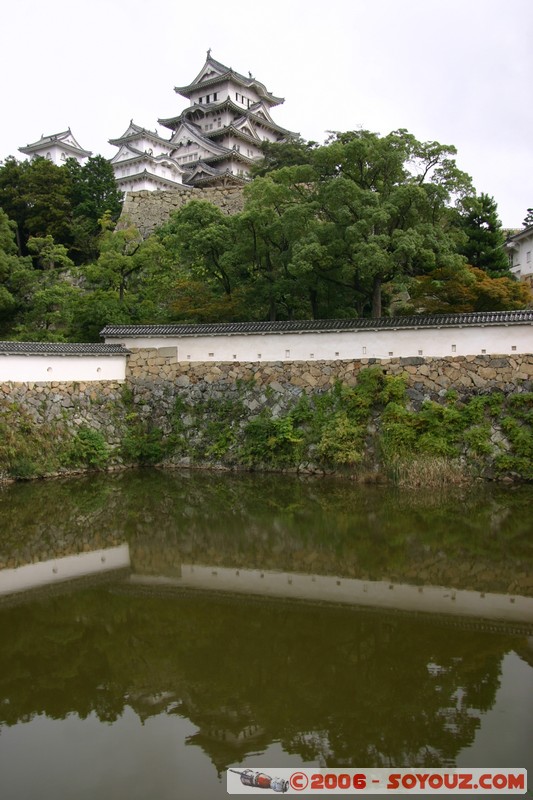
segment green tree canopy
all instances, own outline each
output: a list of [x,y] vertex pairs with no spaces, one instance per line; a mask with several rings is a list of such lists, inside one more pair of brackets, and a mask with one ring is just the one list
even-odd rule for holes
[[71,158],[61,167],[44,158],[20,162],[10,156],[0,168],[0,206],[16,224],[16,231],[19,254],[26,256],[28,239],[32,237],[42,238],[50,235],[58,245],[62,245],[68,249],[70,257],[78,264],[87,263],[98,256],[99,221],[106,213],[115,221],[119,216],[121,208],[121,194],[117,188],[111,166],[101,155],[89,159],[82,165]]
[[493,277],[509,273],[509,266],[508,257],[504,249],[505,237],[497,211],[497,205],[494,199],[485,193],[463,198],[459,211],[459,226],[466,236],[464,243],[459,246],[459,252],[464,255],[468,263],[485,271]]

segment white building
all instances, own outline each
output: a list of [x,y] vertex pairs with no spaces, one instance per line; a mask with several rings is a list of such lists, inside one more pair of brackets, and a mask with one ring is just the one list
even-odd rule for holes
[[207,324],[145,325],[107,325],[101,333],[107,343],[121,344],[127,348],[174,348],[177,362],[227,362],[231,361],[250,362],[381,359],[404,357],[430,357],[527,354],[533,353],[533,310],[521,311],[495,312],[370,319],[315,320],[276,322],[254,322]]
[[533,288],[533,224],[508,238],[505,245],[509,253],[511,271],[518,279],[527,283]]
[[19,148],[19,152],[29,156],[31,161],[38,157],[46,158],[56,165],[61,166],[69,158],[73,158],[80,163],[92,155],[92,152],[82,149],[69,128],[68,130],[47,136],[42,135],[38,141]]
[[272,118],[270,109],[284,102],[283,98],[273,95],[264,85],[249,73],[247,77],[215,60],[208,49],[205,63],[193,81],[185,86],[176,87],[175,91],[189,100],[190,104],[179,116],[168,119],[160,119],[159,123],[173,130],[171,144],[175,158],[190,172],[185,181],[196,186],[227,182],[234,183],[247,178],[254,161],[262,157],[261,146],[262,141],[281,142],[298,135],[277,125]]
[[297,135],[277,125],[271,117],[271,108],[284,102],[283,98],[274,96],[264,85],[252,76],[246,77],[212,58],[209,49],[204,65],[192,82],[174,90],[190,101],[190,105],[176,117],[158,120],[161,124],[173,132],[168,140],[131,122],[125,134],[109,142],[120,149],[111,161],[119,187],[124,191],[168,189],[182,183],[193,187],[244,183],[248,178],[252,164],[262,157],[261,146],[263,141],[282,142]]
[[174,188],[181,185],[183,181],[183,169],[175,158],[169,156],[169,142],[161,137],[155,132],[136,125],[132,120],[120,138],[109,140],[111,144],[120,148],[110,162],[113,168],[118,188],[125,193],[129,191],[154,190]]

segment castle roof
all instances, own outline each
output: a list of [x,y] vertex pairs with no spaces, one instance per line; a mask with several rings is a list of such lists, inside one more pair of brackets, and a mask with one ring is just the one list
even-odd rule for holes
[[298,136],[298,134],[282,127],[273,121],[266,108],[264,108],[262,103],[255,103],[248,109],[244,109],[229,98],[207,104],[189,106],[177,116],[170,118],[162,118],[158,119],[158,123],[172,130],[185,122],[186,118],[198,113],[216,113],[225,110],[229,110],[238,114],[238,119],[251,119],[257,123],[283,136],[292,137]]
[[181,146],[181,139],[185,139],[187,142],[194,141],[198,144],[204,146],[214,154],[223,153],[227,151],[225,147],[209,140],[205,137],[204,133],[199,126],[186,120],[182,120],[180,125],[176,130],[169,144],[169,147],[172,153]]
[[172,166],[181,171],[182,167],[178,163],[175,158],[168,154],[161,154],[154,156],[153,154],[142,151],[129,144],[123,144],[115,155],[109,162],[113,165],[120,165],[144,160],[153,163],[158,163],[171,162]]
[[42,135],[38,141],[28,144],[24,147],[20,147],[19,151],[27,155],[31,155],[54,145],[58,145],[70,152],[79,156],[88,157],[92,155],[91,151],[84,150],[79,144],[71,132],[70,128],[66,129],[68,130],[46,136]]
[[118,146],[121,144],[143,137],[154,141],[167,147],[169,146],[169,141],[159,136],[157,132],[138,126],[131,120],[129,125],[125,132],[120,137],[108,140],[110,144]]
[[389,329],[457,327],[529,324],[533,324],[533,310],[521,311],[482,312],[459,314],[447,314],[427,316],[416,316],[327,320],[307,320],[264,322],[211,323],[206,324],[108,325],[102,330],[100,335],[109,338],[119,337],[182,336],[200,336],[305,332],[334,332]]
[[512,248],[518,241],[528,237],[533,236],[533,225],[524,227],[524,228],[514,233],[507,238],[505,245]]
[[258,95],[263,98],[266,103],[271,106],[277,105],[284,102],[284,98],[274,96],[266,88],[264,84],[256,80],[250,73],[248,78],[231,68],[212,58],[209,50],[207,53],[207,58],[201,70],[191,83],[185,86],[175,87],[175,91],[185,97],[189,97],[194,92],[203,87],[210,88],[224,81],[229,81],[247,88],[253,88]]
[[233,174],[230,169],[218,169],[211,166],[204,161],[198,161],[193,166],[192,171],[184,173],[184,181],[196,187],[202,186],[219,185],[222,181],[225,184],[231,183],[235,185],[244,185],[249,179]]

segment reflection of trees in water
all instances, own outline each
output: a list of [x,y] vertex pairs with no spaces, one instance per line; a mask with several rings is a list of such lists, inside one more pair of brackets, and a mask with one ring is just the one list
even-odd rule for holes
[[501,660],[513,640],[500,636],[459,630],[408,619],[344,609],[199,596],[159,597],[93,590],[0,611],[0,722],[11,725],[41,713],[60,719],[73,712],[84,718],[93,711],[101,721],[114,721],[129,704],[142,720],[164,710],[188,717],[200,730],[190,741],[205,750],[219,769],[278,739],[289,752],[335,765],[427,765],[453,762],[458,751],[472,742],[481,714],[492,706],[498,685]]
[[431,583],[449,579],[455,587],[504,592],[518,575],[521,584],[511,590],[527,594],[533,544],[529,535],[533,522],[531,487],[486,491],[483,486],[443,494],[397,491],[383,487],[354,485],[337,479],[299,479],[294,476],[160,472],[156,470],[140,470],[114,475],[99,475],[71,480],[39,482],[9,487],[0,492],[0,563],[11,552],[22,550],[25,558],[70,548],[75,553],[90,543],[94,548],[126,538],[142,560],[142,549],[178,554],[182,560],[210,564],[306,572]]

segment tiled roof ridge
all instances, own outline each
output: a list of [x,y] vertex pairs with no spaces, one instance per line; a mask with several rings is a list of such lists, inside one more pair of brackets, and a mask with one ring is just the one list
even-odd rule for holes
[[89,343],[74,343],[40,342],[0,341],[0,355],[4,354],[25,354],[30,355],[34,354],[63,355],[125,355],[130,352],[123,345],[117,344]]
[[150,336],[179,334],[186,335],[217,335],[247,333],[265,333],[311,331],[332,331],[386,328],[384,329],[453,326],[476,324],[510,324],[524,322],[533,323],[533,310],[521,310],[517,311],[477,312],[459,314],[447,314],[427,316],[418,316],[370,318],[260,322],[204,323],[197,324],[187,323],[144,325],[107,325],[101,332],[101,336],[141,335]]

